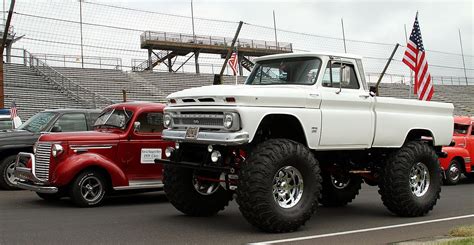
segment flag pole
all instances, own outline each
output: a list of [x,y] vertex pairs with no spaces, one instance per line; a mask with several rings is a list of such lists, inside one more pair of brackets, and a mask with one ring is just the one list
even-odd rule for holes
[[[237,42],[236,49],[235,48],[236,53],[236,57],[238,64],[237,68],[239,65],[240,67],[239,57],[238,48],[239,46],[239,42]],[[238,75],[239,69],[236,69],[235,74],[235,85],[238,85]]]
[[[411,99],[412,92],[413,80],[413,72],[414,71],[410,70],[409,89],[409,99]],[[408,44],[408,38],[407,33],[406,24],[404,24],[404,28],[405,34],[406,43]]]

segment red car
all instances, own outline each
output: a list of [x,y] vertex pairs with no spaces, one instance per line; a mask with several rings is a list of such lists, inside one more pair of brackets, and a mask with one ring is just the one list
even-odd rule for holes
[[455,117],[454,122],[454,127],[453,144],[448,147],[443,147],[443,152],[447,153],[447,158],[440,158],[440,162],[441,166],[444,171],[444,177],[445,183],[453,185],[458,183],[462,173],[468,177],[474,177],[474,167],[471,159],[474,159],[474,131],[473,126],[474,122],[474,118],[468,117]]
[[[175,144],[161,140],[161,132],[163,128],[163,111],[164,105],[160,104],[139,102],[132,102],[113,105],[105,108],[94,124],[94,131],[84,132],[54,133],[42,135],[35,146],[34,153],[20,153],[17,158],[15,174],[19,179],[15,185],[20,188],[34,191],[42,198],[46,200],[54,200],[68,195],[78,206],[95,206],[100,205],[106,195],[123,190],[145,190],[162,188],[162,165],[153,163],[155,158],[162,158],[166,148]],[[24,157],[30,158],[28,166],[21,166]]]

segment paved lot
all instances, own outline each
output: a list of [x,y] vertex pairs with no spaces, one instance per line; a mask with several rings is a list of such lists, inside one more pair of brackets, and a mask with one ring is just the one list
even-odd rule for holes
[[[364,186],[362,192],[351,205],[341,208],[320,208],[310,221],[300,231],[286,234],[265,234],[251,227],[240,215],[237,205],[233,202],[225,211],[214,217],[206,218],[193,218],[184,216],[173,208],[166,200],[164,194],[159,192],[109,198],[103,207],[86,209],[73,207],[70,201],[65,199],[55,203],[48,203],[38,198],[34,193],[26,191],[0,191],[0,244],[240,244],[310,236],[325,234],[330,236],[290,242],[299,244],[380,244],[445,234],[454,226],[465,224],[474,224],[474,182],[465,182],[457,186],[444,186],[441,199],[433,212],[426,217],[416,218],[400,218],[389,213],[381,203],[376,187]],[[471,214],[472,217],[431,223],[384,229],[385,226],[440,219]],[[351,231],[375,227],[379,230],[340,235],[334,235],[335,232]]]

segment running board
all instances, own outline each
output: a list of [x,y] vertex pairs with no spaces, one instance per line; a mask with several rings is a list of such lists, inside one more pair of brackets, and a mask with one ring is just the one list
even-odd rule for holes
[[138,181],[129,181],[129,186],[122,186],[114,187],[113,189],[118,191],[123,190],[130,190],[149,189],[159,189],[163,188],[163,184],[161,180],[142,180]]

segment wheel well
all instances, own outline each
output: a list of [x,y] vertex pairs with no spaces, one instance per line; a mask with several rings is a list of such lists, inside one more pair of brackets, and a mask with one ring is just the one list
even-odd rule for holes
[[431,131],[430,130],[422,129],[412,129],[407,135],[406,140],[405,138],[405,143],[410,142],[408,141],[419,140],[423,138],[421,137],[427,137],[423,139],[426,140],[432,143],[434,143],[434,139],[435,140]]
[[107,170],[101,167],[96,165],[91,165],[93,166],[89,166],[82,170],[78,173],[75,175],[77,176],[81,173],[87,171],[96,171],[100,173],[105,177],[107,184],[107,188],[110,189],[112,188],[112,180],[110,175]]
[[20,152],[32,152],[32,150],[28,148],[16,148],[12,149],[6,149],[0,152],[0,161],[1,161],[5,158],[12,155],[16,155]]
[[256,132],[253,142],[259,143],[268,139],[275,138],[281,138],[290,139],[300,143],[307,146],[307,142],[305,134],[302,126],[300,122],[295,116],[283,114],[272,114],[264,117],[259,126]]
[[452,160],[454,160],[458,161],[461,166],[459,166],[463,172],[464,173],[466,172],[464,158],[459,156],[454,157]]

